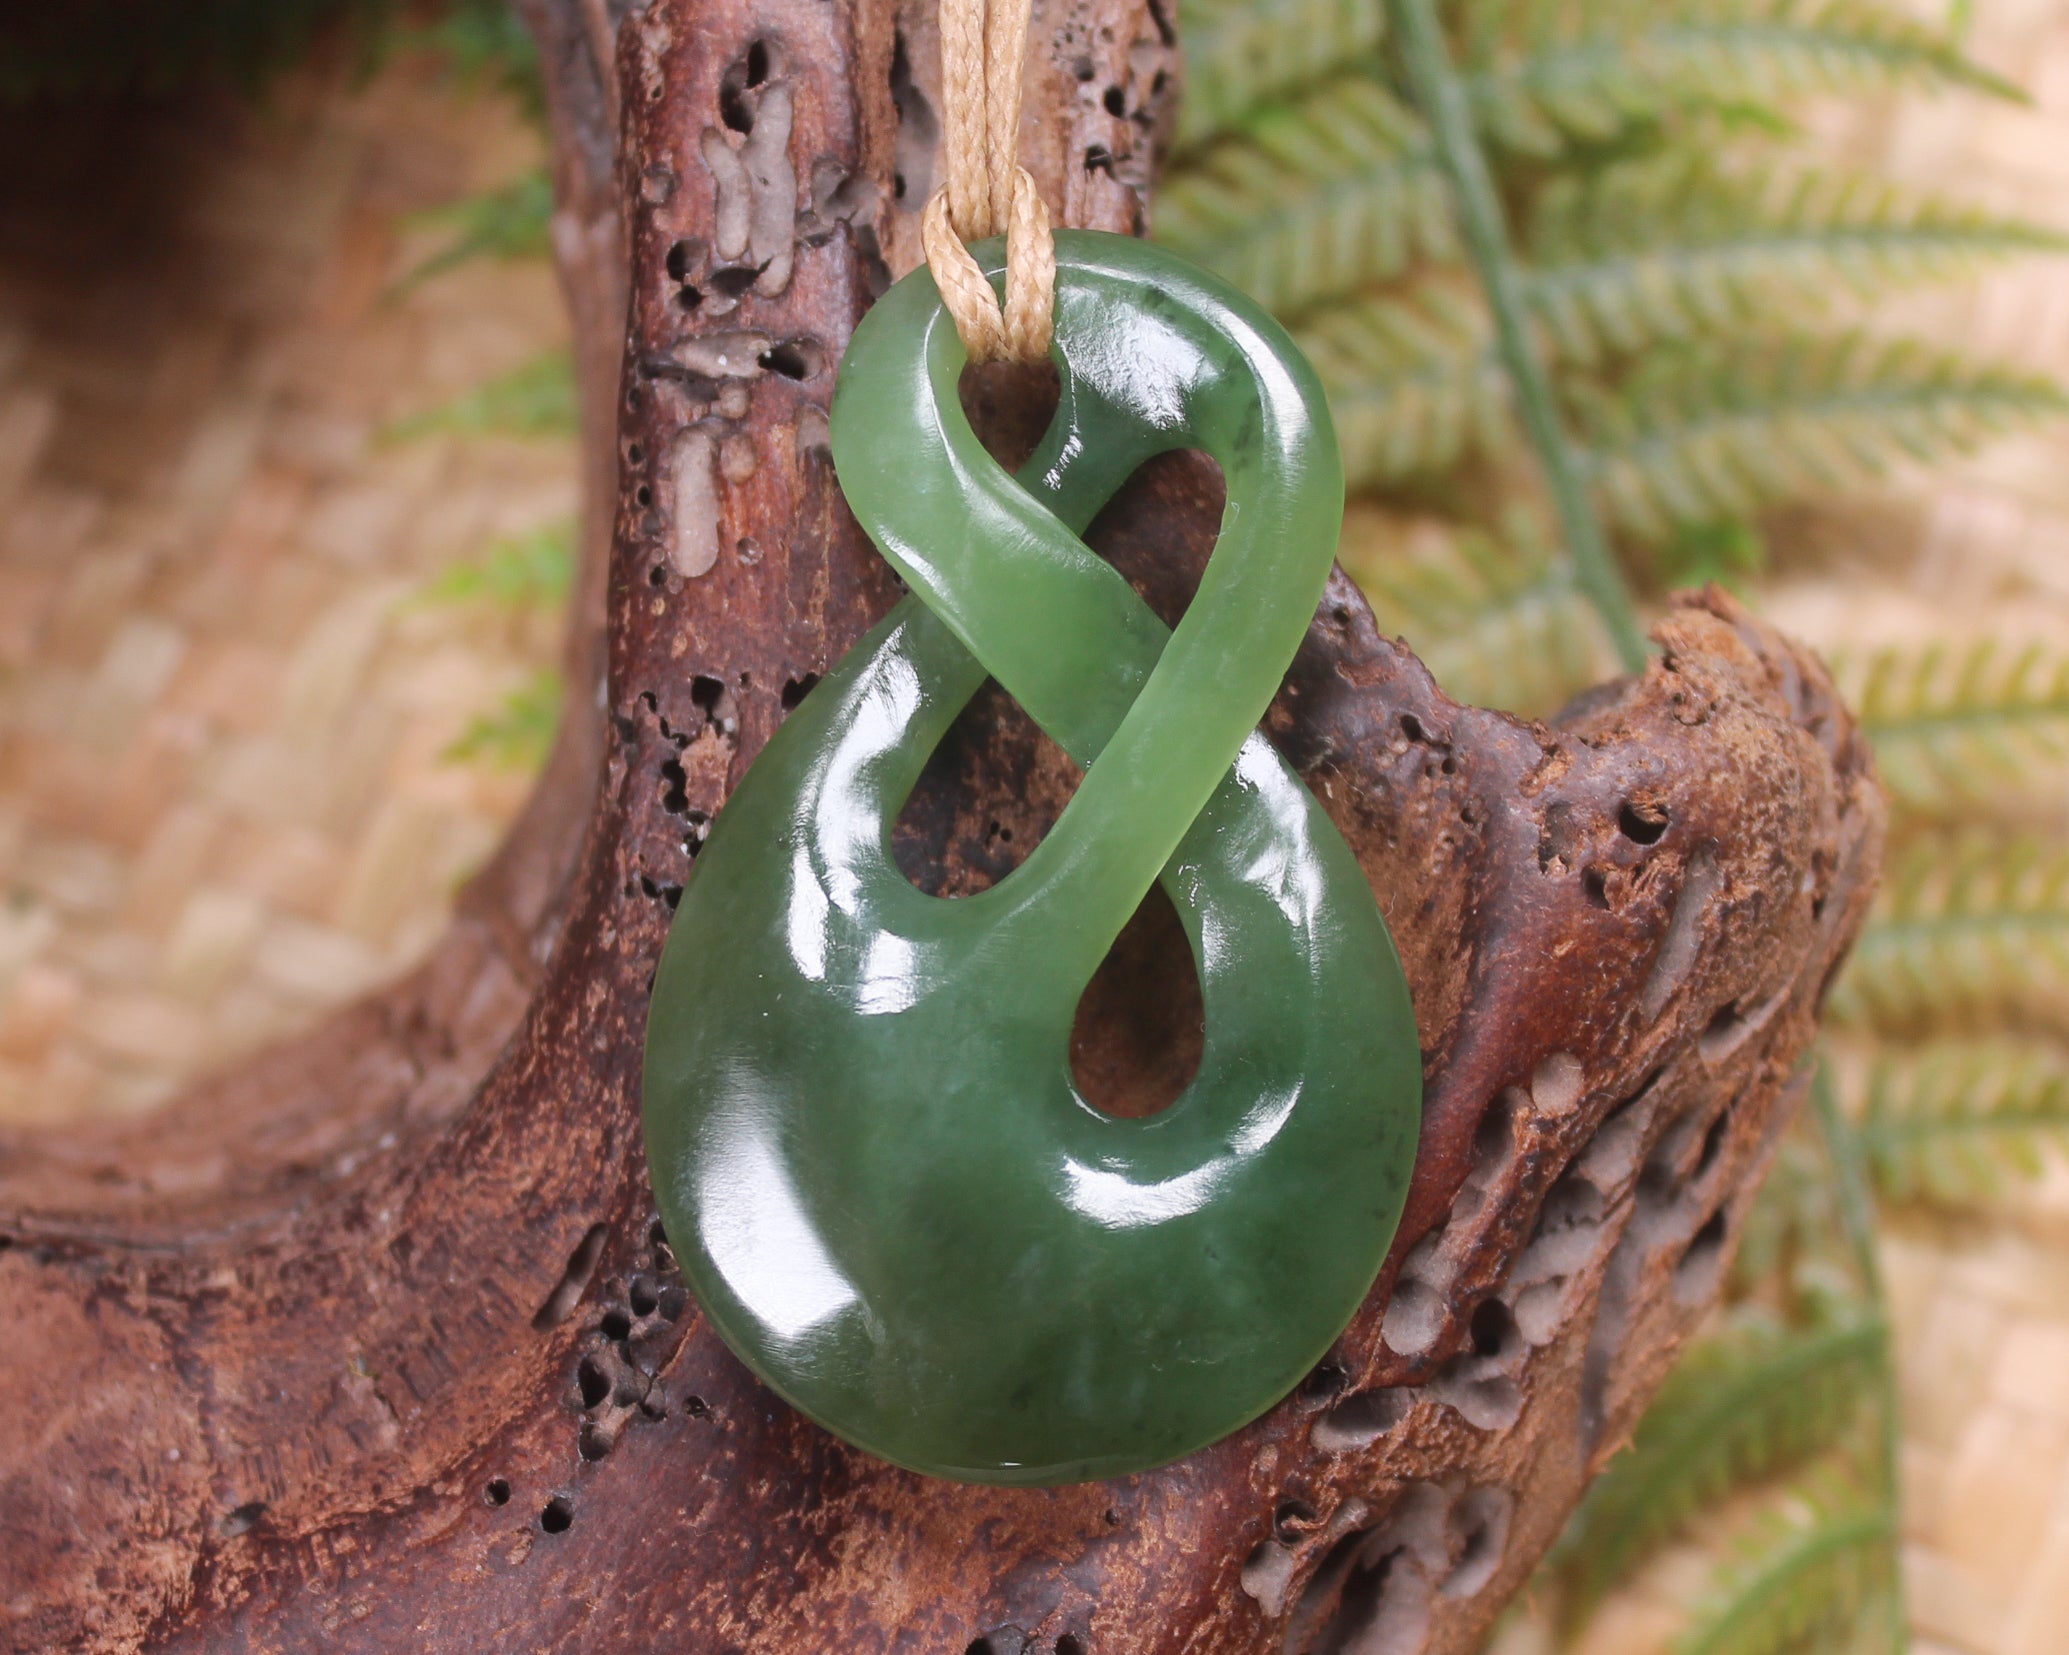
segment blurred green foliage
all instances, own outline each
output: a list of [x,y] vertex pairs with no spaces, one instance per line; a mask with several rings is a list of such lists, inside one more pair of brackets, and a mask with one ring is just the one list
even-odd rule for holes
[[[1746,587],[1789,551],[1771,510],[1967,450],[1996,433],[2069,411],[2061,385],[1879,329],[1882,297],[2069,246],[2060,233],[1829,168],[1804,140],[1793,112],[1806,96],[1934,90],[2016,101],[2018,88],[1964,56],[1955,33],[1877,0],[1435,0],[1448,73],[1506,220],[1506,246],[1466,246],[1452,192],[1457,174],[1410,91],[1444,82],[1409,70],[1393,32],[1405,0],[1192,0],[1181,12],[1192,76],[1155,233],[1261,297],[1309,350],[1329,389],[1354,493],[1340,554],[1386,630],[1403,633],[1455,697],[1545,715],[1614,668],[1604,631],[1548,521],[1538,441],[1528,441],[1489,283],[1505,278],[1592,508],[1641,586],[1711,578]],[[1744,1227],[1719,1329],[1694,1349],[1591,1493],[1535,1588],[1567,1642],[1639,1563],[1735,1503],[1753,1510],[1677,1645],[1687,1655],[1903,1649],[1895,1454],[1899,1414],[1874,1231],[1877,1207],[1988,1202],[2069,1136],[2069,851],[2030,820],[2069,785],[2069,648],[1924,644],[1841,657],[1835,668],[1893,782],[1895,859],[1862,941],[1834,987],[1813,1107],[1784,1140]]]
[[443,404],[392,422],[380,433],[383,442],[406,442],[438,434],[473,436],[499,435],[535,438],[572,438],[576,434],[579,414],[571,353],[564,348],[545,351],[497,378],[465,392]]
[[558,730],[563,698],[562,674],[552,667],[540,667],[515,688],[493,709],[475,716],[443,754],[448,760],[523,774],[533,774],[544,764]]
[[[556,619],[566,605],[574,574],[574,524],[563,521],[499,540],[476,558],[453,564],[413,593],[409,603],[418,609],[475,609],[506,616]],[[443,755],[452,762],[484,765],[493,769],[530,773],[543,764],[557,731],[564,694],[558,667],[542,664],[509,691],[496,706],[473,717]]]
[[506,184],[413,217],[414,225],[446,230],[450,237],[445,245],[416,264],[395,283],[390,297],[401,297],[420,284],[482,258],[505,261],[546,257],[551,252],[550,225],[553,204],[551,183],[543,167],[524,172]]
[[366,70],[397,50],[431,49],[449,63],[461,84],[490,86],[508,93],[534,114],[541,108],[535,49],[506,0],[62,0],[55,4],[0,7],[0,101],[171,94],[199,85],[222,84],[252,92],[326,42],[346,52]]
[[573,525],[564,521],[494,542],[479,558],[452,565],[420,589],[412,601],[421,608],[485,605],[506,611],[556,611],[567,599],[573,575]]

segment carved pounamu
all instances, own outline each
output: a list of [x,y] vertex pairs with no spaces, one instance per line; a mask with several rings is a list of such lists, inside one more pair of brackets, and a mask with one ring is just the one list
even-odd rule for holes
[[[1428,1111],[1405,1219],[1378,1289],[1292,1398],[1231,1438],[1166,1469],[1111,1483],[1022,1491],[930,1482],[846,1450],[759,1387],[705,1326],[655,1228],[639,1142],[638,1071],[648,989],[674,898],[725,795],[792,705],[897,595],[841,504],[826,453],[831,375],[855,318],[916,249],[936,138],[930,0],[525,0],[545,51],[557,133],[555,241],[575,313],[596,501],[566,731],[538,799],[430,962],[404,982],[137,1128],[9,1137],[0,1150],[0,1649],[888,1652],[1064,1655],[1475,1648],[1713,1301],[1753,1187],[1796,1102],[1820,994],[1863,917],[1883,814],[1867,756],[1815,661],[1714,593],[1675,606],[1645,676],[1603,688],[1548,729],[1450,703],[1337,574],[1264,728],[1341,828],[1385,904],[1422,1027]],[[1026,156],[1064,223],[1136,230],[1177,74],[1169,12],[1131,0],[1038,5]],[[1059,812],[1075,772],[989,691],[954,725],[898,829],[901,861],[929,889],[970,889],[1009,868]],[[1123,1110],[1170,1095],[1197,1029],[1197,991],[1168,910],[1145,906],[1078,1016],[1078,1071]],[[1185,456],[1153,461],[1090,532],[1167,622],[1182,605],[1217,526],[1219,480]]]

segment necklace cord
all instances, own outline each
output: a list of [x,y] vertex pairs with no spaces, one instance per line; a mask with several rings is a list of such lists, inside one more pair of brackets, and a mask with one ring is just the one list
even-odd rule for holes
[[[1051,339],[1055,284],[1055,254],[1051,220],[1032,177],[1017,161],[1024,64],[1032,0],[940,0],[947,179],[927,203],[922,222],[922,245],[932,274],[972,363],[1005,360],[1032,364],[1046,360]],[[966,244],[1003,231],[1008,242],[1004,309]]]

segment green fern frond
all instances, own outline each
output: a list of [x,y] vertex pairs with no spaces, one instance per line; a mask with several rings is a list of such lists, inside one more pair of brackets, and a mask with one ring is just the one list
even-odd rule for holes
[[2069,651],[2037,643],[2013,649],[1985,637],[1957,647],[1937,642],[1833,658],[1834,676],[1874,748],[1878,769],[1906,810],[1923,815],[1953,815],[2027,790],[2042,777],[2058,778],[2069,759]]
[[60,6],[6,8],[0,16],[0,101],[174,91],[223,80],[244,91],[258,91],[269,77],[308,57],[325,41],[346,47],[362,69],[372,69],[397,48],[430,47],[445,56],[464,81],[497,83],[529,106],[539,94],[535,49],[507,0],[429,0],[413,6],[402,0],[187,0],[163,7],[139,6],[132,0],[67,0]]
[[1183,150],[1226,131],[1267,100],[1282,97],[1374,54],[1385,33],[1386,0],[1281,0],[1271,5],[1255,0],[1189,0],[1179,13],[1187,75],[1176,143]]
[[1676,151],[1584,176],[1557,179],[1540,196],[1531,239],[1530,303],[1559,357],[1576,362],[1744,326],[1777,311],[1801,318],[1844,296],[1865,299],[1900,287],[1972,274],[1991,260],[2040,251],[2069,251],[2069,237],[2019,222],[1904,197],[1884,183],[1860,177],[1721,168],[1707,155]]
[[552,187],[544,168],[530,170],[508,184],[422,215],[419,222],[451,231],[453,237],[444,248],[422,260],[398,280],[391,293],[397,297],[452,269],[478,258],[506,261],[549,254]]
[[1881,1046],[1850,1100],[1864,1151],[1880,1193],[1891,1200],[1923,1199],[1946,1204],[1970,1202],[1995,1194],[2009,1177],[2034,1177],[2041,1171],[2045,1146],[2069,1144],[2069,1054],[2057,1043],[1961,1040],[1955,1038],[1914,1047]]
[[1766,1525],[1751,1547],[1721,1570],[1693,1626],[1674,1644],[1677,1655],[1829,1655],[1867,1648],[1870,1634],[1882,1633],[1886,1649],[1897,1563],[1897,1520],[1891,1506],[1835,1492],[1820,1492],[1793,1502],[1799,1509]]
[[571,352],[561,349],[541,353],[507,373],[437,407],[392,422],[379,435],[384,443],[406,442],[435,434],[455,434],[467,436],[572,437],[577,431],[578,407]]
[[0,17],[0,102],[96,97],[138,92],[160,96],[198,84],[226,83],[247,92],[258,90],[273,74],[307,57],[321,39],[339,39],[363,54],[395,11],[395,0],[185,0],[176,6],[138,6],[131,0],[68,0],[60,6],[9,6]]
[[1748,516],[1781,499],[1844,487],[1880,476],[1899,460],[1927,461],[1966,451],[1991,434],[2069,410],[2069,393],[2049,381],[1965,363],[1905,341],[1883,342],[1849,334],[1837,339],[1772,340],[1721,349],[1664,350],[1651,356],[1616,390],[1569,380],[1566,386],[1591,450],[1587,460],[1605,504],[1620,528],[1646,541],[1668,539],[1676,525]]
[[493,711],[474,717],[442,755],[451,763],[482,765],[492,769],[516,772],[535,772],[544,762],[557,732],[562,702],[562,681],[558,670],[541,667],[511,692]]
[[1296,327],[1294,334],[1326,385],[1350,486],[1370,486],[1441,470],[1472,448],[1494,449],[1506,445],[1509,429],[1509,384],[1489,341],[1489,324],[1480,306],[1454,290],[1430,284],[1408,297],[1370,296],[1315,312]]
[[420,607],[455,607],[479,604],[506,611],[553,609],[565,601],[573,580],[573,525],[566,522],[544,526],[497,542],[478,558],[449,567],[419,590],[413,602]]
[[1513,0],[1466,0],[1461,16],[1468,90],[1481,128],[1506,148],[1547,155],[1576,140],[1600,142],[1627,128],[1687,109],[1772,104],[1788,98],[1916,84],[1957,86],[2023,102],[2017,87],[1969,60],[1946,34],[1871,0],[1582,0],[1576,4],[1515,5]]
[[1634,1564],[1673,1536],[1692,1514],[1731,1490],[1764,1480],[1825,1450],[1848,1428],[1886,1355],[1887,1329],[1875,1319],[1857,1318],[1806,1331],[1748,1328],[1697,1345],[1675,1370],[1639,1424],[1630,1449],[1613,1461],[1594,1485],[1561,1544],[1570,1589],[1563,1608],[1569,1625],[1578,1625]]
[[1347,517],[1338,559],[1366,594],[1381,633],[1405,636],[1446,693],[1461,701],[1533,716],[1549,716],[1577,693],[1615,670],[1613,657],[1597,617],[1550,546],[1521,519],[1509,522],[1500,540],[1481,534],[1391,534],[1373,515],[1356,510]]
[[1914,1036],[1938,1028],[1974,1035],[1996,1029],[2069,1029],[2069,847],[1978,835],[1929,837],[1911,846],[1888,870],[1882,897],[1828,1003],[1828,1018],[1835,1024]]
[[1775,1157],[1747,1213],[1731,1269],[1729,1296],[1741,1300],[1774,1299],[1793,1325],[1828,1325],[1849,1314],[1861,1291],[1840,1212],[1837,1183],[1829,1148],[1808,1110],[1784,1134]]
[[459,88],[470,92],[490,87],[511,97],[530,120],[543,120],[545,113],[544,84],[534,39],[510,0],[448,0],[428,21],[418,16],[393,29],[382,50],[426,50],[442,59]]
[[1418,257],[1446,260],[1455,257],[1455,236],[1445,187],[1420,121],[1374,79],[1352,74],[1319,89],[1295,107],[1275,106],[1247,125],[1243,135],[1212,146],[1172,172],[1159,194],[1154,232],[1167,246],[1221,274],[1277,314],[1288,315],[1315,300],[1396,276]]

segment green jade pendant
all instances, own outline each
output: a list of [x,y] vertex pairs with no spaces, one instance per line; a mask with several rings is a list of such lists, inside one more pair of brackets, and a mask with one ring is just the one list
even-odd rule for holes
[[[1368,1293],[1398,1223],[1420,1127],[1420,1056],[1407,984],[1370,888],[1335,826],[1257,728],[1319,601],[1341,523],[1342,471],[1320,384],[1281,327],[1222,282],[1143,242],[1097,232],[1058,233],[1057,416],[1016,479],[983,451],[957,400],[965,351],[924,267],[897,283],[865,316],[843,361],[831,415],[834,459],[849,505],[912,591],[809,695],[752,766],[717,820],[680,902],[652,996],[644,1076],[645,1132],[659,1208],[688,1279],[717,1331],[763,1381],[831,1432],[901,1467],[967,1481],[1054,1485],[1156,1467],[1219,1439],[1275,1404],[1320,1359]],[[920,893],[892,861],[890,830],[932,749],[989,673],[1087,771],[1074,798],[1024,864],[987,891],[951,900]],[[1124,923],[1159,878],[1181,918],[1199,969],[1207,1024],[1198,1075],[1172,1106],[1143,1120],[1105,1116],[1075,1091],[1067,1049],[1078,1000]],[[1140,463],[1183,447],[1212,454],[1228,486],[1222,532],[1194,599],[1174,633],[1077,534]],[[996,241],[976,250],[996,283],[1004,257]]]

